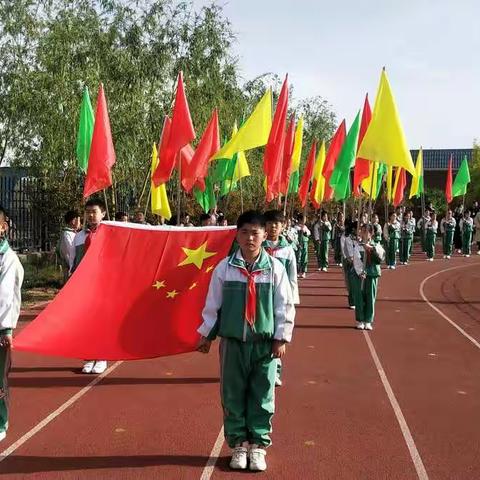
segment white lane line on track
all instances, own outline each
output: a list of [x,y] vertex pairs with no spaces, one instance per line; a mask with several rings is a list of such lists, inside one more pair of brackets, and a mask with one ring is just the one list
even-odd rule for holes
[[1,462],[14,452],[40,431],[52,421],[61,414],[89,391],[93,387],[97,384],[104,378],[116,369],[124,361],[117,361],[103,373],[95,377],[92,381],[46,417],[30,430],[21,437],[9,447],[0,453],[0,462]]
[[428,475],[425,468],[404,416],[392,389],[385,372],[379,359],[376,351],[368,333],[364,331],[363,334],[375,365],[396,417],[416,471],[419,480],[428,480]]
[[467,265],[464,265],[452,267],[442,270],[430,275],[424,279],[421,283],[419,288],[419,292],[422,298],[430,307],[455,328],[475,346],[480,349],[480,343],[474,338],[470,335],[456,323],[452,320],[437,307],[430,302],[426,296],[424,292],[424,287],[427,281],[436,276],[442,273],[447,272],[453,270],[475,266],[478,268],[479,264],[471,264]]
[[[223,425],[220,430],[216,440],[213,446],[209,457],[202,473],[200,480],[210,480],[215,468],[216,463],[218,459],[224,443],[224,430]],[[315,274],[320,272],[315,272],[315,271],[306,275],[306,276],[303,280],[310,277]]]
[[224,430],[223,425],[220,430],[211,452],[208,460],[203,470],[200,480],[209,480],[214,472],[215,466],[218,459],[223,446],[224,440]]

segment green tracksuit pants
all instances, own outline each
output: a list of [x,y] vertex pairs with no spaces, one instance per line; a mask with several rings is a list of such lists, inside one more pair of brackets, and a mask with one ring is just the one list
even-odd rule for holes
[[424,228],[420,228],[420,234],[421,246],[422,252],[426,252],[426,232]]
[[6,432],[8,428],[8,405],[9,399],[8,378],[8,374],[10,369],[11,363],[11,352],[10,348],[0,347],[0,376],[1,374],[0,383],[0,432]]
[[453,250],[454,230],[450,230],[452,231],[446,231],[443,236],[443,254],[446,255],[451,256],[453,252]]
[[472,233],[471,231],[467,231],[469,232],[464,232],[462,235],[462,254],[467,255],[471,255],[471,251]]
[[341,244],[340,237],[336,237],[334,241],[334,260],[335,264],[341,264],[342,262],[342,257]]
[[426,241],[425,243],[427,258],[434,258],[435,254],[435,250],[436,234],[430,230],[427,230],[426,237]]
[[402,237],[400,241],[400,250],[399,254],[400,262],[405,263],[403,262],[408,263],[409,261],[412,243],[413,241],[413,234],[412,236]]
[[351,276],[356,274],[352,272],[352,263],[350,262],[345,258],[344,260],[343,258],[343,268],[345,283],[348,294],[348,303],[349,307],[353,306],[355,305],[353,295],[351,283]]
[[363,280],[355,273],[352,277],[352,281],[353,295],[355,303],[355,317],[357,322],[374,323],[375,303],[377,294],[378,282],[378,277],[372,277],[368,276]]
[[387,245],[386,252],[386,264],[389,266],[395,266],[396,264],[396,253],[398,249],[399,239],[395,238],[390,238]]
[[221,397],[224,415],[224,432],[228,445],[232,448],[246,441],[250,443],[266,447],[270,445],[271,421],[274,411],[274,390],[277,364],[271,356],[272,341],[264,341],[244,342],[230,338],[222,338],[220,344]]
[[318,242],[318,251],[317,255],[318,267],[321,268],[328,268],[328,257],[329,245],[329,241],[325,240],[326,241],[322,241]]
[[297,251],[296,253],[297,263],[297,270],[299,274],[308,272],[307,271],[308,259],[308,244],[303,244],[305,245],[300,246]]

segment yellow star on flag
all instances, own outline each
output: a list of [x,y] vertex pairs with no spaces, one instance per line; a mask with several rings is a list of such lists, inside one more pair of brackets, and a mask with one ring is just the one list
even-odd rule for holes
[[173,291],[167,292],[167,297],[165,298],[172,298],[172,299],[180,293],[175,290],[171,290]]
[[165,281],[158,281],[158,280],[151,286],[157,289],[158,290],[165,287]]
[[196,287],[199,285],[197,284],[199,283],[195,282],[189,287],[189,290],[191,290]]
[[213,266],[209,266],[208,268],[207,266],[206,273],[208,273],[212,270],[213,270],[214,267]]
[[214,256],[218,252],[210,252],[206,251],[207,243],[206,242],[196,249],[190,249],[182,246],[182,249],[186,255],[186,258],[177,266],[183,266],[193,264],[199,269],[201,269],[204,261],[208,258]]

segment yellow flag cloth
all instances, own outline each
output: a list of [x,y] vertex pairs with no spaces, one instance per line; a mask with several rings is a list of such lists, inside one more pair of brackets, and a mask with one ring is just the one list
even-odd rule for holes
[[361,185],[367,196],[373,199],[377,199],[377,185],[378,167],[380,164],[373,162],[369,162],[369,176],[362,180]]
[[376,162],[382,162],[389,165],[402,167],[413,175],[415,175],[415,168],[408,148],[395,102],[388,80],[385,70],[382,72],[371,121],[361,144],[357,157],[366,159]]
[[[169,220],[172,216],[166,192],[166,187],[165,182],[156,188],[152,180],[151,182],[151,207],[152,213],[160,216],[165,218],[165,219]],[[154,142],[152,152],[151,173],[151,177],[156,169],[159,162],[157,148]]]
[[[245,176],[250,176],[250,172],[248,163],[245,155],[243,151],[239,151],[237,154],[236,164],[233,177],[233,181],[236,182],[242,178],[247,177]],[[237,134],[238,130],[236,122],[235,121],[234,127],[232,133],[232,138]]]
[[272,124],[272,96],[270,88],[264,95],[248,119],[243,124],[236,134],[216,153],[213,159],[219,159],[232,158],[235,153],[241,152],[265,145],[267,143]]
[[[387,167],[386,183],[387,189],[387,199],[389,203],[393,203],[393,193],[394,191],[392,187],[393,187],[393,168],[391,165]],[[397,176],[398,178],[398,173],[399,169],[397,169]]]
[[299,171],[303,140],[303,117],[301,116],[298,121],[295,133],[294,140],[294,147],[292,155],[291,166],[291,173]]
[[314,167],[313,178],[314,182],[316,181],[315,185],[315,189],[314,193],[313,198],[317,204],[321,204],[323,200],[325,189],[325,179],[322,174],[323,167],[325,162],[326,154],[325,142],[322,142],[322,144],[316,159],[316,162]]
[[417,196],[421,193],[421,187],[423,180],[423,152],[421,147],[419,150],[415,167],[415,175],[413,175],[410,190],[409,197],[410,199]]

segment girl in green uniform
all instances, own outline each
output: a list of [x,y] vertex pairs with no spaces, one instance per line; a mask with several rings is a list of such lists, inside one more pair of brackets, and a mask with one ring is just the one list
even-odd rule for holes
[[343,212],[339,212],[337,216],[337,220],[333,229],[334,251],[334,261],[337,266],[342,266],[342,257],[341,238],[345,232],[345,225],[344,216]]
[[308,248],[309,240],[311,233],[305,223],[307,219],[303,216],[299,216],[297,226],[296,226],[298,238],[298,248],[296,252],[298,278],[305,278],[306,276],[308,261]]
[[403,214],[403,219],[401,225],[401,229],[400,250],[399,255],[401,264],[406,265],[409,261],[411,249],[411,245],[413,241],[413,239],[415,228],[415,224],[411,222],[411,212],[407,212]]
[[[374,243],[379,244],[382,242],[382,228],[379,222],[379,218],[377,214],[372,215],[373,235],[373,239]],[[367,221],[366,223],[362,223],[364,224],[368,223]]]
[[463,219],[460,222],[460,227],[462,238],[462,252],[464,257],[470,257],[471,253],[471,247],[473,228],[473,220],[470,215],[470,210],[465,211]]
[[396,217],[396,215],[394,212],[390,214],[389,221],[384,227],[384,236],[387,248],[386,261],[387,267],[390,269],[396,269],[396,252],[397,252],[399,243],[401,226]]
[[443,237],[443,259],[450,259],[453,251],[453,246],[454,234],[456,226],[456,221],[453,217],[453,212],[449,209],[446,217],[442,219],[440,226],[440,230]]

